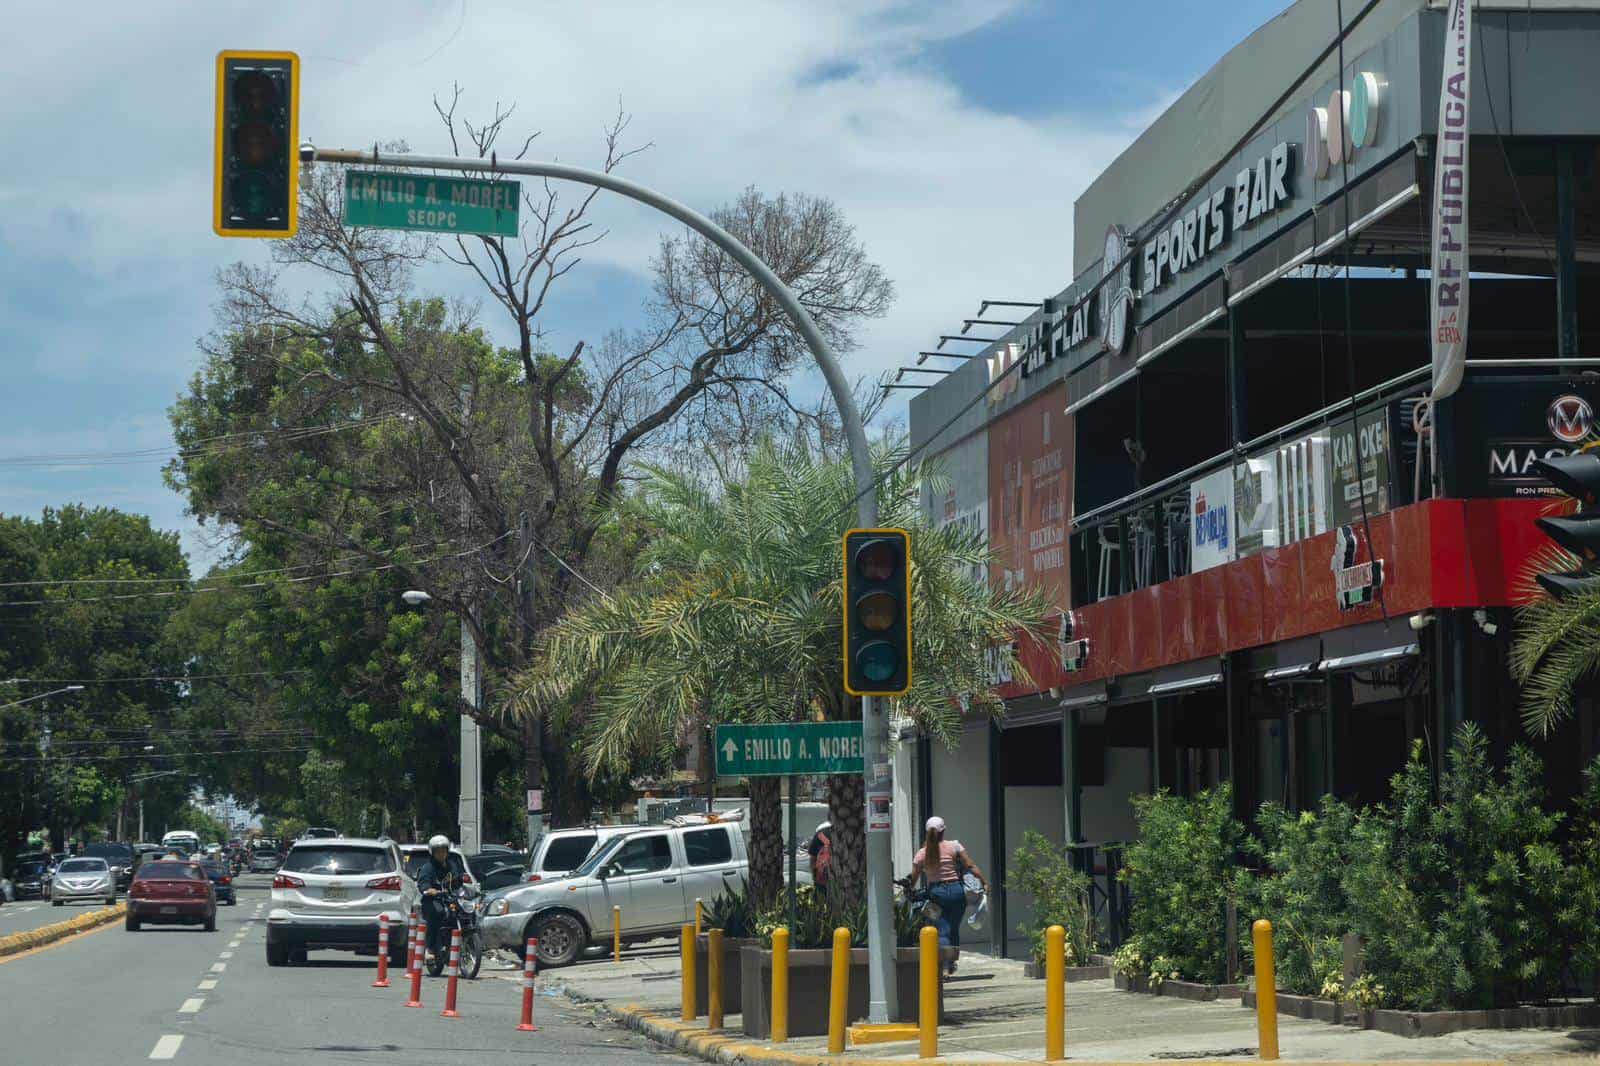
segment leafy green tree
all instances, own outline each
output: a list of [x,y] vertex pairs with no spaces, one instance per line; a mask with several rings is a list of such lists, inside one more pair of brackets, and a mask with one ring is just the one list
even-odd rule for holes
[[[543,658],[521,677],[521,704],[526,713],[547,713],[580,732],[583,757],[591,774],[671,751],[688,736],[715,723],[860,719],[860,704],[842,691],[840,539],[854,517],[854,483],[848,462],[821,458],[806,446],[758,444],[742,465],[707,481],[677,468],[647,467],[644,481],[620,510],[645,534],[631,577],[615,591],[579,603],[548,633]],[[1051,609],[1038,592],[1000,592],[970,577],[991,558],[984,538],[953,526],[933,528],[919,503],[925,482],[944,490],[931,467],[900,467],[904,443],[892,441],[876,451],[881,522],[910,530],[915,670],[912,690],[892,705],[892,713],[913,719],[947,744],[955,741],[962,703],[990,713],[999,710],[985,656],[993,649],[1020,673],[1012,642],[1023,633],[1048,641]],[[835,880],[852,892],[864,874],[863,799],[859,774],[829,777]],[[781,839],[777,779],[751,778],[751,898],[766,901],[780,884]]]

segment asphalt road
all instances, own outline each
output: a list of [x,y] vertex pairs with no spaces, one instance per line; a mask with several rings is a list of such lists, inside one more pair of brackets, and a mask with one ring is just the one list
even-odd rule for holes
[[83,913],[105,907],[104,901],[65,904],[61,907],[53,907],[48,900],[16,901],[0,906],[0,936],[26,931],[75,917]]
[[[486,1064],[564,1059],[580,1063],[636,1063],[648,1060],[689,1061],[552,994],[535,997],[536,1034],[516,1031],[521,993],[511,966],[487,961],[478,980],[459,982],[458,1019],[441,1018],[446,980],[424,978],[422,1010],[404,1008],[407,991],[395,970],[388,989],[372,989],[375,961],[342,953],[313,953],[307,967],[267,968],[264,951],[267,876],[242,877],[239,905],[219,908],[217,932],[207,934],[196,927],[148,927],[134,934],[115,924],[46,949],[0,961],[0,999],[7,1019],[38,1021],[38,1040],[5,1039],[5,1061],[16,1066],[86,1066],[146,1060],[269,1066],[376,1062],[435,1066],[442,1061]],[[13,931],[8,923],[42,914],[47,921],[67,910],[47,906],[0,921],[0,930]]]

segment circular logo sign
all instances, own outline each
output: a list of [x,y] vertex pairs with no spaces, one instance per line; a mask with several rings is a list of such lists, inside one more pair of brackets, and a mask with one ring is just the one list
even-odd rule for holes
[[1104,350],[1119,355],[1124,351],[1128,336],[1133,299],[1132,284],[1132,265],[1129,256],[1131,241],[1126,231],[1114,225],[1107,230],[1103,252],[1102,277],[1108,279],[1100,290],[1100,341]]
[[1576,444],[1584,440],[1593,429],[1594,415],[1591,405],[1582,397],[1567,393],[1552,401],[1547,411],[1547,425],[1553,437],[1569,444]]
[[1359,72],[1352,83],[1353,95],[1350,103],[1349,138],[1355,149],[1373,146],[1378,141],[1381,110],[1380,84],[1376,74],[1369,72]]

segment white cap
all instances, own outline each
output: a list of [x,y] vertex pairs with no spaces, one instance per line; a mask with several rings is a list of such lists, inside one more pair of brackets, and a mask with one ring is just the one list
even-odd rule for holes
[[817,825],[813,833],[819,833],[824,830],[831,828],[831,820],[825,820]]
[[944,832],[946,829],[946,822],[939,816],[935,815],[928,818],[925,824],[926,831]]
[[449,848],[450,844],[449,838],[441,834],[437,834],[430,838],[428,845],[430,850],[441,848]]

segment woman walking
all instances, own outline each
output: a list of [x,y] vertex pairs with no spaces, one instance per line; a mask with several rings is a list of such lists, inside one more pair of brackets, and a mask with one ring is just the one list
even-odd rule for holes
[[[936,814],[926,821],[924,846],[914,856],[911,881],[921,876],[927,884],[932,900],[939,905],[940,915],[934,920],[941,946],[959,947],[959,926],[967,904],[963,878],[968,873],[974,875],[988,892],[987,878],[970,858],[966,850],[958,840],[945,840],[946,822]],[[946,973],[955,973],[955,964],[952,960]]]

